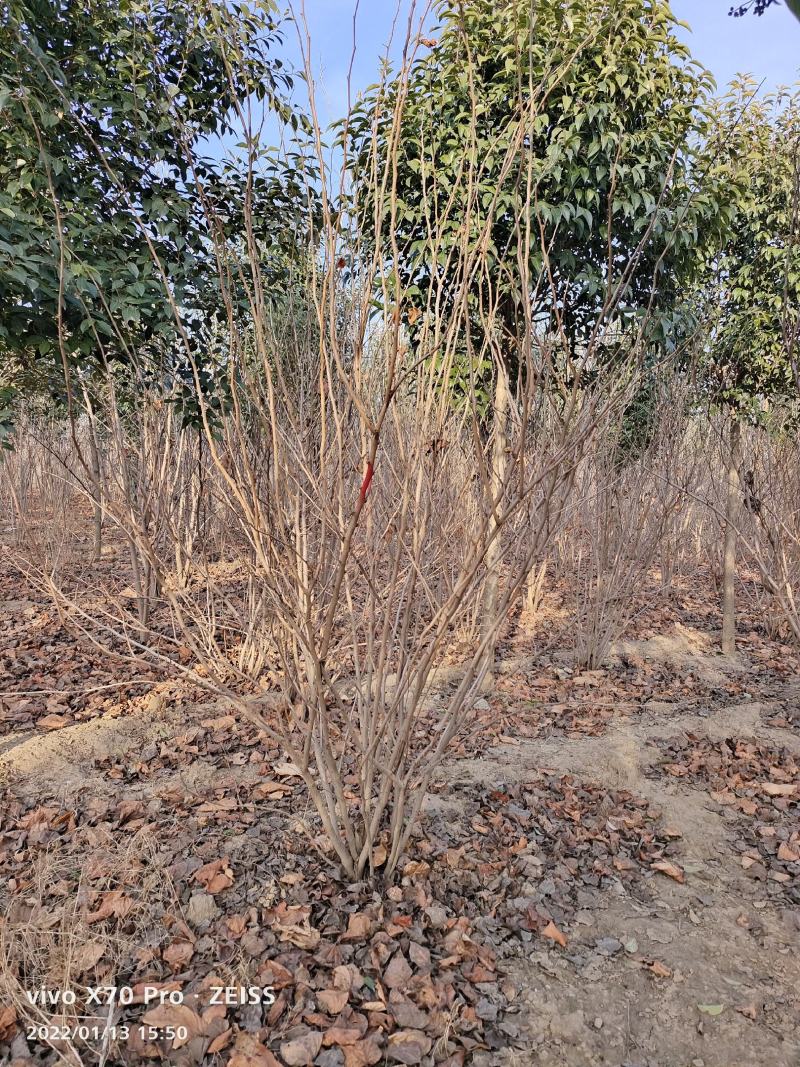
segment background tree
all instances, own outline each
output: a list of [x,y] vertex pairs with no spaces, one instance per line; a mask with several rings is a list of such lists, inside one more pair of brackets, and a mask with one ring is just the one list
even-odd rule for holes
[[[513,0],[498,7],[487,0],[441,0],[436,9],[440,22],[437,41],[393,80],[368,94],[348,131],[366,169],[372,152],[379,158],[394,152],[397,203],[390,232],[398,250],[395,266],[412,317],[406,316],[412,336],[449,252],[445,246],[433,259],[426,235],[434,218],[448,217],[450,241],[462,241],[467,198],[479,206],[469,214],[475,234],[487,228],[495,281],[521,256],[527,259],[536,290],[525,294],[507,289],[501,316],[509,338],[517,338],[527,302],[543,329],[557,332],[571,353],[584,341],[611,293],[622,291],[614,311],[619,327],[636,327],[647,316],[652,340],[675,342],[677,297],[698,263],[694,251],[703,230],[724,224],[715,190],[700,187],[692,164],[714,82],[675,35],[676,21],[664,0],[643,6],[638,0],[538,4],[534,12],[527,0]],[[460,188],[464,145],[472,140],[482,164],[478,190]],[[408,96],[402,131],[393,131],[388,120],[397,94]],[[366,201],[357,215],[363,228],[374,231],[382,224]],[[526,248],[519,212],[532,212],[535,241]],[[479,305],[480,285],[469,296]]]
[[[0,13],[0,357],[6,397],[5,428],[13,426],[15,402],[41,392],[66,406],[75,431],[78,415],[83,416],[80,457],[95,509],[94,553],[100,555],[104,505],[101,470],[105,430],[97,416],[102,391],[113,388],[123,409],[131,410],[146,389],[161,393],[180,406],[183,426],[217,422],[230,397],[230,333],[256,305],[262,315],[271,296],[284,302],[298,258],[307,254],[314,209],[313,180],[302,147],[288,148],[279,159],[253,132],[271,117],[295,136],[303,123],[288,104],[293,79],[274,52],[281,39],[273,0],[226,4],[213,0],[121,0],[89,0],[84,5],[50,0],[11,0]],[[115,363],[125,364],[124,373],[108,372]],[[195,461],[202,462],[199,436]]]
[[[641,5],[640,0],[580,0],[567,6],[552,0],[533,6],[526,0],[439,0],[437,36],[394,77],[367,94],[345,130],[360,174],[387,173],[392,195],[376,202],[370,181],[354,208],[362,238],[381,248],[391,271],[396,301],[413,343],[431,321],[464,300],[471,309],[462,359],[453,369],[469,391],[478,377],[486,399],[484,433],[490,428],[496,445],[487,479],[489,508],[504,477],[505,430],[522,347],[544,337],[558,359],[544,372],[566,398],[597,372],[597,359],[611,360],[637,346],[642,356],[679,347],[692,326],[683,296],[703,263],[698,251],[720,235],[731,218],[727,197],[697,169],[697,152],[706,127],[713,80],[676,36],[677,23],[666,0]],[[484,248],[483,273],[462,279],[450,269],[459,249],[468,243]],[[501,359],[485,358],[487,342],[500,345]],[[404,100],[401,125],[395,122],[397,100]],[[592,365],[582,358],[591,347]],[[589,344],[600,334],[603,345]]]
[[759,96],[755,81],[746,77],[733,83],[729,92],[714,104],[714,127],[706,148],[721,178],[737,191],[736,219],[727,242],[713,258],[704,296],[709,333],[702,359],[703,383],[710,399],[730,415],[729,457],[723,586],[723,652],[735,651],[735,587],[737,522],[742,491],[740,443],[742,422],[764,422],[774,405],[797,399],[800,394],[797,354],[800,329],[800,224],[800,92],[794,90]]
[[[89,0],[84,5],[46,0],[9,0],[0,19],[0,343],[23,359],[81,359],[91,354],[122,357],[148,343],[175,337],[177,307],[191,324],[191,311],[204,312],[219,302],[219,249],[231,244],[259,256],[268,278],[285,267],[288,212],[301,200],[296,176],[244,154],[237,163],[224,163],[212,145],[241,131],[242,106],[269,110],[297,126],[285,98],[292,80],[272,51],[280,39],[272,0],[224,5],[211,0],[121,0]],[[261,230],[245,235],[241,207],[246,197],[261,209],[253,214]],[[222,265],[231,275],[230,248]]]

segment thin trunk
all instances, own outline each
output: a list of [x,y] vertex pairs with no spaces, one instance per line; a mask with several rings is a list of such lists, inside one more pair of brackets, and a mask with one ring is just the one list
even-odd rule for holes
[[730,436],[727,481],[726,512],[723,569],[723,595],[722,652],[726,655],[734,655],[736,647],[735,589],[739,483],[740,450],[741,430],[738,418],[734,416],[730,428]]
[[94,529],[93,548],[94,560],[100,560],[102,551],[102,530],[103,508],[100,457],[96,428],[94,416],[87,404],[88,420],[88,432],[90,460],[90,473],[93,484],[93,521]]
[[541,605],[546,575],[548,567],[548,560],[546,560],[537,567],[532,566],[525,584],[524,610],[532,616],[537,613]]
[[[489,488],[490,499],[487,503],[493,512],[488,527],[489,543],[486,554],[487,577],[483,595],[483,607],[480,636],[483,641],[494,625],[497,608],[499,571],[502,554],[501,539],[497,531],[497,515],[502,509],[502,489],[505,477],[507,446],[507,432],[510,403],[510,394],[508,378],[504,368],[498,368],[494,399],[492,440],[491,473]],[[491,683],[491,674],[495,657],[495,644],[491,643],[487,648],[487,658],[489,666],[484,685]]]

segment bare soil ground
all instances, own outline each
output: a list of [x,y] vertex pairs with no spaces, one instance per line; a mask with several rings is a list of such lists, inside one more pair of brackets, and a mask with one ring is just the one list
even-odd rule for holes
[[[670,599],[646,589],[634,628],[602,670],[581,672],[570,666],[568,623],[555,596],[535,623],[523,620],[508,638],[493,686],[477,706],[477,727],[459,739],[426,804],[424,822],[398,882],[387,895],[338,883],[329,863],[308,859],[315,821],[297,781],[276,773],[282,755],[220,708],[152,680],[125,677],[123,668],[79,648],[50,607],[9,568],[0,571],[0,665],[0,895],[5,945],[22,920],[37,930],[58,927],[67,900],[88,891],[89,924],[71,974],[78,982],[123,976],[196,991],[213,974],[280,987],[278,1007],[234,1007],[215,1017],[197,1003],[183,1047],[143,1040],[107,1050],[107,1063],[343,1064],[389,1063],[641,1067],[799,1067],[800,1057],[800,661],[744,613],[739,656],[729,661],[716,654],[716,593],[707,574],[678,584]],[[9,997],[0,1007],[0,1063],[56,1063],[49,1045],[26,1038],[23,1014]],[[81,870],[93,853],[119,856],[123,845],[130,878],[105,866],[106,889],[97,889]],[[159,870],[158,890],[136,890]]]

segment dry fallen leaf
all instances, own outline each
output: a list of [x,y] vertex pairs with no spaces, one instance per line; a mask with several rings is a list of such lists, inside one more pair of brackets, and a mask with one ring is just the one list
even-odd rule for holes
[[[315,994],[318,1005],[328,1014],[332,1016],[338,1015],[343,1009],[348,1000],[349,996],[348,990],[332,989],[327,989],[323,990],[318,990]],[[385,1006],[381,1003],[381,1011]]]
[[381,1045],[376,1037],[373,1035],[350,1046],[345,1046],[341,1049],[344,1054],[344,1067],[371,1067],[384,1059]]
[[656,978],[670,978],[672,975],[672,971],[664,964],[658,960],[643,960],[641,961],[645,968],[651,972]]
[[15,1008],[11,1004],[4,1007],[0,1008],[0,1041],[11,1041],[16,1029],[17,1016]]
[[218,731],[233,728],[236,724],[236,718],[232,715],[226,715],[220,717],[204,720],[200,723],[204,728]]
[[361,1029],[335,1025],[326,1031],[323,1037],[323,1045],[328,1046],[334,1045],[341,1046],[353,1045],[358,1042],[362,1035]]
[[105,942],[97,941],[90,941],[82,945],[75,955],[74,959],[75,973],[80,975],[94,967],[102,957],[107,946]]
[[310,1031],[305,1034],[291,1041],[282,1043],[280,1047],[281,1057],[289,1067],[308,1067],[313,1064],[315,1059],[321,1048],[323,1039],[322,1034],[316,1031]]
[[659,873],[666,875],[680,884],[684,884],[685,880],[685,875],[683,869],[676,864],[665,860],[660,860],[651,864],[651,869]]
[[341,939],[342,941],[357,940],[361,940],[369,936],[372,926],[372,920],[365,912],[357,912],[350,915],[348,919],[348,927]]
[[258,783],[253,792],[254,799],[258,800],[269,799],[281,799],[293,792],[293,787],[285,783],[281,783],[269,781]]
[[190,1007],[186,1004],[174,1004],[166,1003],[155,1006],[142,1016],[142,1024],[161,1028],[168,1027],[185,1027],[187,1032],[185,1038],[175,1037],[172,1047],[176,1050],[204,1032],[204,1023],[200,1016]]
[[38,728],[46,730],[57,730],[69,725],[69,720],[63,716],[58,714],[48,714],[37,720],[36,725]]
[[248,925],[248,915],[235,914],[226,917],[225,921],[225,925],[231,937],[235,939],[241,937]]
[[772,797],[791,797],[796,793],[798,786],[795,784],[788,784],[767,782],[762,785],[763,792]]
[[185,940],[175,940],[164,949],[162,954],[164,959],[170,966],[173,973],[180,971],[189,963],[194,953],[194,948],[192,944]]
[[103,894],[102,902],[96,910],[87,913],[86,918],[87,923],[92,923],[104,920],[112,917],[123,918],[134,908],[134,902],[126,896],[122,890],[114,890]]
[[[207,1053],[213,1055],[219,1053],[229,1044],[233,1034],[232,1028],[228,1027],[209,1043]],[[273,1057],[273,1063],[277,1062]]]
[[273,926],[281,939],[304,949],[314,949],[319,942],[321,937],[320,932],[310,925],[310,906],[287,906],[283,901],[271,914],[266,920],[267,924]]
[[352,969],[346,965],[338,965],[334,968],[333,975],[333,984],[334,988],[350,992],[353,985],[354,973],[358,974],[355,968]]
[[411,860],[403,868],[403,875],[412,878],[427,876],[430,872],[430,864],[425,861],[421,861]]
[[283,1067],[278,1060],[265,1046],[249,1033],[241,1032],[237,1035],[234,1051],[228,1061],[228,1067]]
[[274,773],[282,777],[301,777],[300,771],[296,765],[290,762],[285,762],[274,765],[273,769]]
[[213,813],[234,811],[238,809],[238,803],[236,799],[232,797],[221,797],[215,800],[206,801],[202,803],[197,807],[197,811],[201,813]]
[[390,1061],[411,1065],[420,1064],[429,1051],[432,1044],[431,1040],[422,1030],[400,1030],[389,1037],[387,1048],[387,1055]]
[[567,943],[567,938],[563,933],[555,924],[552,920],[541,931],[541,935],[553,941],[562,947],[566,947]]
[[233,872],[229,866],[227,858],[224,858],[207,863],[195,872],[194,878],[203,885],[208,893],[214,895],[231,886],[234,880]]
[[413,976],[412,969],[403,955],[402,951],[398,951],[393,957],[384,972],[383,977],[384,984],[390,989],[401,989],[406,987]]

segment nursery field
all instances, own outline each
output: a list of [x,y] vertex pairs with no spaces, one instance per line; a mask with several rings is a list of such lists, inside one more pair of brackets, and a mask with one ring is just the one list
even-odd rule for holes
[[[288,0],[8,0],[0,5],[0,1067],[800,1067],[800,94],[796,66],[800,0]],[[680,18],[697,7],[695,32]]]
[[[522,613],[501,640],[495,676],[434,781],[393,883],[384,890],[342,876],[287,755],[225,706],[187,688],[132,676],[124,663],[81,644],[38,592],[7,564],[2,568],[0,735],[0,896],[5,997],[0,1020],[0,1054],[17,1067],[56,1059],[34,1032],[61,1023],[116,1028],[106,1051],[110,1063],[356,1065],[381,1063],[611,1065],[666,1067],[798,1064],[800,1024],[800,655],[765,631],[759,611],[743,612],[739,652],[730,659],[718,654],[717,589],[707,567],[676,577],[666,593],[655,570],[636,594],[634,622],[602,668],[581,671],[570,664],[568,594],[554,582],[533,617]],[[38,988],[75,989],[130,986],[134,1002],[85,1008],[30,1003],[25,993]],[[270,1003],[212,1004],[218,988],[271,988]],[[66,1062],[93,1062],[102,1042],[77,1038],[55,1043]],[[423,733],[452,681],[444,679],[427,693]],[[111,551],[91,572],[100,586],[119,570]]]

